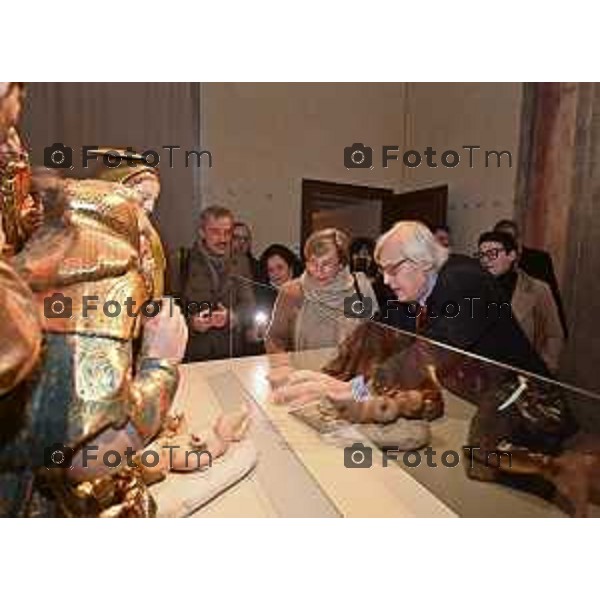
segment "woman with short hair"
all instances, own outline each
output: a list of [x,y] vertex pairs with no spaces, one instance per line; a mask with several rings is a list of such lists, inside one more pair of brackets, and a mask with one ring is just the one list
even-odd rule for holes
[[340,230],[329,228],[312,233],[304,245],[306,269],[300,277],[286,283],[280,288],[266,340],[267,351],[271,353],[312,349],[337,346],[365,318],[370,318],[378,309],[377,301],[369,280],[363,273],[351,274],[349,267],[349,237]]

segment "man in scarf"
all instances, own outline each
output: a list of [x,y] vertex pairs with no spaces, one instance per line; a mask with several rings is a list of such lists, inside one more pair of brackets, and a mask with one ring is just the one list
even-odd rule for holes
[[231,249],[234,223],[233,214],[228,209],[218,206],[209,206],[201,212],[197,241],[191,249],[180,249],[177,263],[179,267],[174,287],[184,304],[188,319],[190,334],[186,356],[186,361],[199,361],[224,358],[241,355],[253,323],[255,304],[251,274],[244,264],[238,262]]

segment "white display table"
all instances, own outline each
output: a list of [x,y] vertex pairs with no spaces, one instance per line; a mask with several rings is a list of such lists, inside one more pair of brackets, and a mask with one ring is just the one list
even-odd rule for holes
[[[344,463],[344,447],[325,442],[317,432],[290,414],[285,406],[275,405],[269,401],[270,387],[266,378],[269,367],[268,357],[250,357],[184,365],[182,369],[182,379],[175,404],[186,411],[190,429],[205,430],[220,412],[234,410],[247,403],[252,413],[252,425],[248,434],[258,452],[258,461],[255,469],[241,481],[195,512],[194,517],[451,517],[461,516],[552,517],[566,516],[551,503],[537,496],[492,483],[483,483],[468,479],[463,464],[453,469],[440,465],[440,455],[447,450],[460,451],[465,442],[470,419],[475,411],[473,406],[449,394],[445,395],[446,415],[432,424],[432,448],[436,450],[437,468],[428,467],[424,458],[417,470],[391,463],[384,469],[380,452],[374,450],[372,468],[345,468]],[[176,493],[177,487],[166,480],[161,492]]]

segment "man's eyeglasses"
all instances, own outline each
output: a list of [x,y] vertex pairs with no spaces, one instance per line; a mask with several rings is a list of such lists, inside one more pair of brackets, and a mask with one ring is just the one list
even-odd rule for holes
[[403,265],[413,262],[409,259],[406,258],[401,260],[396,263],[388,265],[382,265],[378,266],[378,271],[382,276],[387,275],[391,277],[395,276]]
[[474,254],[474,258],[480,260],[484,259],[491,260],[496,260],[501,252],[506,252],[505,248],[492,248],[485,251],[479,251]]

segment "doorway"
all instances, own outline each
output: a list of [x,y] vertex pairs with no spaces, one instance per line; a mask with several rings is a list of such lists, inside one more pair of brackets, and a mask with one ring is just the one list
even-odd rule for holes
[[446,224],[448,185],[438,186],[396,194],[389,188],[361,186],[314,180],[302,180],[302,224],[301,237],[302,247],[311,233],[324,228],[335,227],[347,233],[351,238],[364,237],[375,239],[399,220],[419,220],[430,226]]

